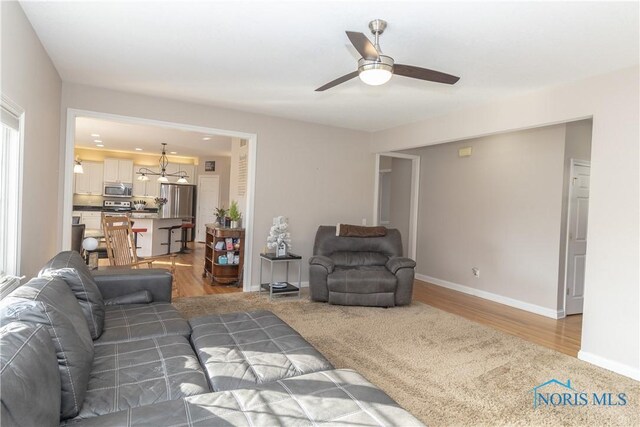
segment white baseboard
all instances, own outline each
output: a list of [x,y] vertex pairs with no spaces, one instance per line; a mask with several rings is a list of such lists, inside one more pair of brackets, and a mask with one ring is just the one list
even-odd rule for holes
[[421,274],[415,274],[416,279],[434,284],[443,287],[492,301],[506,305],[550,318],[557,319],[565,317],[564,310],[555,310],[508,297],[477,289]]
[[640,382],[640,368],[626,365],[594,354],[586,351],[580,350],[577,357],[581,360],[614,372],[633,379]]
[[[250,292],[256,292],[260,289],[258,284],[257,284],[250,286]],[[302,281],[301,284],[301,288],[306,288],[309,286],[309,282],[307,281]],[[295,286],[295,283],[291,283],[294,284]]]

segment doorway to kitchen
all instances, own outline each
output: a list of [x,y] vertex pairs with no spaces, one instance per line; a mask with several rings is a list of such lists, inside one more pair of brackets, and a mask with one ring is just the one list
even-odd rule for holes
[[[115,180],[112,184],[122,184],[124,200],[132,199],[131,210],[134,202],[147,201],[147,207],[158,208],[156,198],[162,199],[161,186],[180,184],[195,187],[199,177],[220,175],[219,202],[228,205],[234,196],[229,189],[229,177],[232,173],[231,158],[232,144],[247,146],[246,166],[243,170],[246,187],[243,193],[243,223],[246,235],[245,252],[251,253],[252,245],[257,135],[240,132],[84,110],[68,109],[64,162],[64,196],[61,208],[63,213],[61,249],[66,250],[70,248],[73,210],[78,198],[74,168],[79,163],[87,166],[88,176],[98,176],[97,167],[94,173],[91,163],[102,163],[102,177],[106,170],[104,164],[107,156],[117,167],[110,163],[109,169]],[[85,187],[96,194],[80,194],[86,204],[98,206],[106,199],[103,178],[98,184],[84,183]],[[98,132],[89,132],[87,128],[77,128],[84,123],[96,124],[102,122],[116,123],[119,130],[118,137],[106,139]],[[249,290],[251,281],[251,257],[247,255],[244,268],[243,290]],[[211,153],[211,147],[215,147],[214,141],[227,141],[226,152]],[[171,242],[172,248],[181,246],[176,240],[183,239],[178,230]],[[167,164],[162,167],[161,149],[166,149]],[[194,201],[191,215],[197,220],[197,201]],[[82,147],[76,147],[77,141],[83,141]],[[108,154],[100,153],[100,150],[109,150]],[[167,147],[160,145],[164,142],[168,142]]]

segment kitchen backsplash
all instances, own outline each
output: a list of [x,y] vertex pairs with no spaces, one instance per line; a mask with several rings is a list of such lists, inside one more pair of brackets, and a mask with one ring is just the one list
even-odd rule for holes
[[103,196],[94,195],[90,195],[74,194],[73,199],[73,205],[86,206],[102,206],[105,199]]

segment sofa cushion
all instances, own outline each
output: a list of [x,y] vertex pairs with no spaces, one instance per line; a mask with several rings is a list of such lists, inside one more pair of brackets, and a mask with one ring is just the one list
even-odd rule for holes
[[60,414],[63,419],[76,416],[83,402],[93,356],[93,345],[87,324],[77,300],[66,283],[60,279],[49,277],[42,277],[33,279],[18,288],[0,302],[0,323],[4,324],[10,321],[21,321],[44,325],[50,334],[56,351],[62,391]]
[[191,340],[201,362],[205,368],[212,390],[217,391],[250,387],[256,384],[278,380],[307,373],[333,368],[329,361],[294,330],[270,311],[255,311],[243,313],[233,313],[195,318],[190,320],[192,331]]
[[150,404],[210,392],[207,381],[198,360],[186,338],[179,336],[169,336],[142,340],[96,346],[93,366],[91,372],[86,396],[78,418],[86,418]]
[[99,339],[94,342],[98,345],[164,336],[179,335],[188,338],[191,332],[190,326],[177,310],[169,303],[153,303],[149,304],[119,305],[105,307],[105,322],[103,332]]
[[315,425],[370,426],[393,425],[410,427],[423,425],[418,419],[402,408],[386,394],[359,374],[350,370],[334,370],[309,374],[256,386],[248,389],[204,394],[109,414],[103,417],[87,419],[73,426],[99,426],[164,425],[197,427],[220,426],[288,426]]
[[370,252],[362,251],[364,252],[352,251],[339,251],[333,253],[330,257],[336,266],[350,267],[369,266],[384,266],[390,258],[380,252]]
[[1,426],[16,426],[20,425],[41,426],[58,426],[60,417],[61,386],[55,349],[49,333],[43,325],[14,322],[0,328],[0,398],[1,402],[0,421]]
[[397,280],[395,276],[384,267],[361,267],[359,268],[338,268],[331,274],[327,278],[327,285],[330,292],[350,293],[363,294],[395,292],[397,284]]
[[104,305],[103,298],[91,273],[84,261],[78,252],[72,251],[58,252],[41,270],[38,276],[50,275],[62,278],[67,284],[77,298],[87,322],[92,339],[96,339],[101,335],[104,321]]

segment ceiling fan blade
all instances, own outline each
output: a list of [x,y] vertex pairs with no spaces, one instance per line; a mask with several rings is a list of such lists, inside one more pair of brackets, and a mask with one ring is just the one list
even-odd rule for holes
[[316,89],[315,91],[323,91],[338,85],[347,81],[357,76],[358,76],[358,71],[355,71],[350,73],[336,79]]
[[345,31],[352,44],[364,59],[369,60],[379,60],[379,53],[376,48],[371,42],[363,33],[357,32]]
[[461,78],[459,77],[436,71],[424,68],[401,64],[394,64],[394,74],[412,78],[430,81],[447,84],[454,84]]

